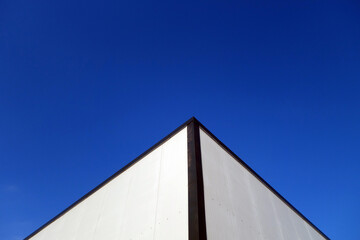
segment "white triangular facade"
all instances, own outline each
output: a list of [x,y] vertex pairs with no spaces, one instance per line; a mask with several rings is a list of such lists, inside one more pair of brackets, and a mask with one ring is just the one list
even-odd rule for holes
[[213,139],[205,131],[200,128],[200,137],[204,184],[205,205],[206,227],[208,239],[214,240],[229,239],[227,240],[246,239],[289,240],[321,240],[326,239],[320,234],[308,223],[304,220],[276,195],[271,191]]
[[[130,164],[122,171],[116,174],[42,227],[25,239],[34,240],[207,240],[261,240],[323,240],[328,238],[263,180],[194,118],[183,125],[161,142]],[[195,155],[194,150],[201,153]],[[194,141],[198,144],[195,148]]]
[[187,166],[187,133],[185,128],[145,156],[108,183],[33,236],[30,240],[126,240],[150,239],[169,240],[185,240],[188,236],[188,205]]

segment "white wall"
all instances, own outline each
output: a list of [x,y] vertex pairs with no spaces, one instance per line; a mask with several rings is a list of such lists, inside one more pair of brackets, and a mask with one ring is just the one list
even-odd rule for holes
[[262,239],[273,240],[308,240],[320,240],[325,239],[291,209],[229,154],[201,129],[200,132],[201,150],[204,181],[205,203],[206,224],[208,240],[236,240],[241,239],[258,240]]
[[117,239],[126,240],[154,240],[188,240],[188,204],[187,149],[187,129],[185,128],[135,164],[72,209],[30,239],[35,240],[113,240]]

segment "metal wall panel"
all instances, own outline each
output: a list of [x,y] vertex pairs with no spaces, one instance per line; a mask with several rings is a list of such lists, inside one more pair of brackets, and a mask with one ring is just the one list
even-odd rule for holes
[[321,240],[326,239],[321,235],[297,214],[286,204],[226,151],[206,133],[200,128],[200,134],[201,152],[204,181],[205,209],[207,236],[208,240],[230,240],[247,239],[286,240],[292,239],[305,240]]
[[145,240],[188,240],[188,211],[187,158],[187,130],[185,126],[185,128],[115,178],[32,237],[31,240],[104,240],[108,239]]

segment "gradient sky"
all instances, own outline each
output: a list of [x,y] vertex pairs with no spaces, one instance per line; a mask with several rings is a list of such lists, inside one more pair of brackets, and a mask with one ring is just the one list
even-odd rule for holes
[[22,239],[143,152],[192,116],[196,117],[211,131],[319,228],[332,239],[360,239],[360,96],[360,1],[309,1],[152,1],[0,0],[0,239],[13,240]]

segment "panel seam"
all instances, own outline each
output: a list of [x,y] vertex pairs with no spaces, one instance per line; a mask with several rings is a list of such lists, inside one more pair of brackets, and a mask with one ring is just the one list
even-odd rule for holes
[[163,157],[163,148],[161,148],[160,155],[159,173],[157,188],[157,199],[155,209],[155,221],[154,225],[153,240],[155,240],[156,234],[157,225],[158,213],[158,205],[159,201],[160,187],[162,167]]

